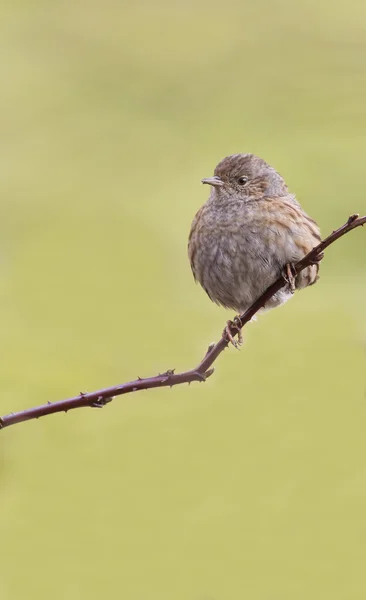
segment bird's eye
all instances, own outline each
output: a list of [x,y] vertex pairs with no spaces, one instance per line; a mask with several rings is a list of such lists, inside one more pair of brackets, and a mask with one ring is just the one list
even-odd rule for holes
[[238,178],[238,183],[241,185],[245,185],[248,181],[248,177],[246,176],[242,176]]

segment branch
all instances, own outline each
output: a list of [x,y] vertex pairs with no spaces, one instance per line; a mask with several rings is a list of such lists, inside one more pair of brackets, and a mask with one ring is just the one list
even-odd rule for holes
[[[203,382],[214,373],[213,363],[229,344],[225,330],[217,344],[210,345],[205,356],[194,369],[176,374],[172,369],[156,376],[148,378],[138,378],[137,380],[89,393],[81,393],[77,396],[56,402],[52,402],[15,413],[11,413],[0,418],[0,429],[25,421],[60,412],[67,412],[73,409],[84,407],[90,407],[101,408],[111,401],[116,396],[147,389],[165,387],[196,381]],[[296,274],[322,258],[324,250],[338,239],[352,230],[366,223],[366,216],[361,217],[357,214],[350,216],[347,222],[338,229],[334,231],[294,266]],[[271,285],[245,313],[240,316],[241,325],[240,329],[246,325],[252,318],[266,303],[270,298],[286,284],[286,280],[282,276]],[[234,337],[238,332],[238,327],[233,325],[230,330]]]

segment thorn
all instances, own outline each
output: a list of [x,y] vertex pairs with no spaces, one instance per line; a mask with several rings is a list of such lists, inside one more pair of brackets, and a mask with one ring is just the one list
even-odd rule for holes
[[198,371],[195,371],[194,373],[198,378],[199,382],[205,382],[206,380],[206,374],[203,374]]
[[83,397],[87,394],[86,393],[81,391],[80,393],[79,391],[79,395],[82,397]]
[[111,397],[107,397],[99,396],[96,401],[90,404],[91,407],[98,408],[103,408],[105,405],[113,400],[113,396]]
[[49,405],[53,404],[49,401],[47,401],[47,404]]
[[169,369],[165,372],[163,373],[159,373],[158,376],[165,376],[169,378],[170,377],[174,375],[175,369],[175,368],[173,369]]
[[205,375],[206,379],[212,375],[214,373],[215,369],[213,368],[210,369],[205,372]]
[[139,376],[137,376],[137,379],[140,381],[143,379]]
[[213,343],[210,343],[207,349],[206,356],[210,353],[215,346],[216,345],[215,342],[211,342]]
[[[161,381],[162,384],[166,383],[174,375],[175,369],[169,369],[164,373],[160,373],[159,372],[158,377],[165,377]],[[170,387],[172,387],[171,385]]]

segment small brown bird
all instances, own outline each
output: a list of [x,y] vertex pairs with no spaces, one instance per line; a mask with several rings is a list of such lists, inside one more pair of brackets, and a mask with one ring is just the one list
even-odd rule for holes
[[[214,302],[239,313],[245,312],[260,295],[283,274],[288,283],[265,304],[264,310],[276,307],[287,301],[295,290],[314,284],[318,278],[319,264],[311,265],[294,277],[292,266],[309,252],[321,239],[319,229],[315,221],[304,212],[293,194],[289,192],[286,183],[279,173],[262,159],[252,154],[236,154],[225,158],[216,166],[213,177],[203,179],[202,183],[212,186],[210,197],[197,213],[193,221],[189,237],[188,250],[193,275]],[[230,340],[237,346],[230,332],[232,322],[228,321],[227,333]]]

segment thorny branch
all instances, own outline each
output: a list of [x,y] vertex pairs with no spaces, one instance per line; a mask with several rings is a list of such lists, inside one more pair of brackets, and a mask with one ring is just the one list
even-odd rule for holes
[[[81,393],[77,396],[60,401],[52,402],[15,413],[11,413],[0,418],[0,429],[25,421],[60,412],[66,412],[73,409],[84,407],[90,407],[101,408],[113,400],[115,396],[152,388],[172,386],[195,381],[203,382],[214,373],[213,363],[229,344],[225,330],[217,344],[210,345],[205,355],[199,364],[191,370],[179,373],[169,370],[159,375],[147,378],[138,378],[137,380],[89,393]],[[366,223],[366,216],[360,217],[356,214],[350,216],[346,223],[334,231],[301,260],[293,266],[296,274],[308,266],[321,259],[326,248],[348,232]],[[265,303],[279,290],[286,284],[286,280],[282,277],[272,284],[244,314],[240,315],[241,328],[245,326]],[[231,331],[232,336],[237,335],[239,330],[237,323],[232,325]]]

